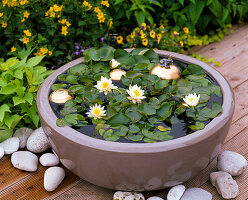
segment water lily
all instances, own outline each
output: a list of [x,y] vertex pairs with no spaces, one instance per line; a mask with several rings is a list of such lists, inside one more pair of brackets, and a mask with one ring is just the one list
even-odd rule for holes
[[105,77],[101,76],[101,80],[99,81],[97,81],[97,85],[95,86],[100,92],[104,92],[105,95],[109,94],[108,93],[109,91],[110,93],[111,89],[117,89],[118,87],[113,85],[111,78],[109,79],[108,79]]
[[189,94],[184,97],[186,98],[183,98],[183,99],[185,103],[183,105],[188,107],[189,106],[194,107],[198,105],[200,97],[200,93],[198,96],[195,92],[194,94]]
[[114,59],[113,58],[110,62],[110,66],[112,70],[113,69],[119,66],[121,64],[119,62]]
[[104,117],[102,116],[106,116],[106,110],[104,110],[104,106],[101,107],[101,105],[95,104],[94,106],[90,106],[90,108],[89,112],[86,112],[86,113],[90,119],[91,118],[98,119]]
[[141,103],[141,100],[147,98],[144,95],[144,90],[140,89],[142,88],[136,85],[132,86],[130,84],[129,89],[128,91],[127,89],[127,93],[131,96],[128,97],[126,97],[134,103]]

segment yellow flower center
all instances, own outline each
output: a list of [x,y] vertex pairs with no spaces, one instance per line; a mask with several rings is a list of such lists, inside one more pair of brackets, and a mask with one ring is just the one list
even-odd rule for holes
[[136,96],[137,97],[141,96],[140,95],[140,91],[138,90],[134,90],[133,92]]
[[188,99],[192,102],[194,99],[195,98],[192,98]]
[[103,89],[107,89],[109,85],[108,82],[103,82],[102,87]]
[[99,115],[100,113],[100,108],[95,108],[93,112],[94,114],[95,115]]

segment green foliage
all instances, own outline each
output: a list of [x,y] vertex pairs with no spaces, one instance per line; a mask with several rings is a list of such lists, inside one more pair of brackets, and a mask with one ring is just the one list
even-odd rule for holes
[[90,0],[86,1],[74,0],[52,1],[45,0],[43,1],[24,1],[2,1],[0,4],[0,23],[1,21],[0,33],[1,47],[0,52],[2,56],[6,56],[10,49],[14,52],[21,50],[22,45],[32,45],[35,49],[35,55],[39,56],[46,55],[49,60],[69,59],[70,61],[74,48],[74,42],[79,42],[84,48],[90,45],[99,46],[100,42],[100,38],[105,36],[111,28],[113,23],[112,19],[109,13],[109,4],[107,0],[105,4],[100,1],[96,1]]
[[206,1],[202,0],[184,0],[178,1],[167,0],[163,1],[160,1],[163,6],[164,10],[163,16],[176,26],[174,28],[178,31],[181,27],[186,26],[192,30],[196,29],[202,34],[208,34],[208,31],[214,29],[223,28],[224,25],[232,23],[245,17],[248,12],[247,0],[236,1],[232,0],[228,0],[224,1],[220,0],[210,0]]
[[45,57],[35,57],[27,58],[31,50],[24,50],[19,53],[19,58],[15,57],[11,57],[5,61],[1,59],[0,66],[0,100],[1,104],[0,109],[0,141],[1,141],[11,136],[15,127],[20,126],[38,127],[39,123],[39,118],[36,103],[36,94],[38,90],[40,85],[44,80],[51,72],[47,71],[47,69],[41,65],[41,60]]
[[[64,117],[56,122],[58,126],[70,126],[79,127],[96,124],[95,132],[98,132],[105,140],[116,141],[123,137],[129,140],[136,141],[152,142],[169,140],[173,138],[170,134],[171,127],[164,124],[165,121],[174,124],[173,120],[176,116],[185,115],[185,121],[189,129],[194,130],[199,130],[205,127],[203,122],[211,119],[217,116],[222,110],[221,105],[216,102],[212,102],[212,108],[208,108],[207,105],[211,95],[222,96],[219,86],[212,84],[206,77],[205,71],[199,65],[190,64],[185,68],[181,68],[183,77],[179,80],[161,80],[157,75],[150,75],[149,71],[150,67],[158,63],[159,59],[158,55],[152,49],[135,49],[129,53],[106,46],[101,48],[92,48],[84,52],[86,58],[83,65],[82,63],[71,68],[64,74],[59,75],[60,84],[55,83],[51,88],[64,87],[64,83],[69,90],[70,94],[74,96],[74,100],[68,100],[59,112]],[[125,76],[120,79],[118,89],[113,89],[105,95],[98,90],[95,86],[100,79],[99,75],[109,78],[110,66],[109,66],[111,58],[120,62],[118,68],[127,71]],[[131,102],[127,90],[129,86],[137,85],[145,91],[145,99],[138,103]],[[103,106],[106,111],[106,115],[96,119],[90,118],[86,112],[96,104]],[[185,107],[183,98],[190,93],[195,93],[200,94],[199,104],[194,107]],[[84,76],[89,76],[91,81],[84,81]],[[73,76],[73,81],[67,78]],[[140,66],[146,66],[145,68]]]

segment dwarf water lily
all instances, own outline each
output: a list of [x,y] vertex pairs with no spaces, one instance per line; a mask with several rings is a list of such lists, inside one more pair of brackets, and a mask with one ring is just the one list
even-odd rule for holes
[[106,116],[106,110],[104,110],[104,106],[101,107],[101,105],[95,104],[94,106],[90,106],[90,108],[89,112],[86,112],[86,113],[90,119],[91,118],[98,119],[104,117],[102,116]]
[[108,93],[109,91],[110,93],[111,89],[117,89],[118,87],[113,85],[111,78],[109,79],[108,79],[105,77],[101,76],[101,80],[99,81],[97,81],[97,85],[94,86],[101,92],[104,92],[105,95],[109,94]]
[[127,93],[131,96],[128,97],[126,97],[134,103],[141,103],[141,100],[147,98],[144,95],[144,90],[140,89],[142,88],[136,85],[132,86],[130,84],[129,89],[128,91],[127,89]]
[[183,105],[188,107],[189,106],[194,107],[198,105],[200,97],[200,93],[198,96],[195,92],[194,94],[189,94],[184,97],[186,98],[183,98],[183,99],[185,103]]
[[121,64],[119,62],[114,59],[113,58],[110,62],[110,66],[112,70],[113,69],[119,66]]

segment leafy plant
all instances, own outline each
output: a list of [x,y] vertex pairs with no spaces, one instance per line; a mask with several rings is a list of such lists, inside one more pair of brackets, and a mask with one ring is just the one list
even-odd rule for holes
[[[235,1],[237,0],[228,0],[224,1],[220,0],[210,0],[206,1],[202,0],[181,0],[177,1],[169,0],[161,1],[161,3],[165,12],[164,12],[163,16],[175,25],[176,30],[179,30],[181,27],[186,26],[193,30],[196,28],[200,33],[204,34],[208,33],[209,30],[213,30],[219,28],[223,28],[225,24],[230,24],[234,22],[243,18],[248,13],[247,0]],[[161,19],[161,15],[157,17]]]
[[29,58],[28,57],[32,50],[27,48],[27,50],[23,49],[22,51],[18,52],[17,57],[12,57],[6,60],[2,59],[0,61],[0,100],[1,104],[0,109],[0,142],[12,136],[13,130],[16,126],[38,127],[39,123],[39,118],[36,103],[36,94],[38,90],[40,85],[44,80],[51,72],[41,65],[41,62],[44,56],[33,57]]
[[[162,80],[157,76],[149,73],[153,66],[159,62],[159,55],[150,49],[135,49],[129,53],[124,50],[106,46],[101,48],[92,48],[85,51],[85,62],[71,68],[64,74],[59,75],[57,78],[60,82],[60,86],[68,88],[70,94],[75,98],[67,101],[59,112],[63,117],[57,120],[57,126],[64,126],[83,127],[89,125],[95,125],[95,131],[92,136],[100,135],[102,139],[116,141],[122,138],[133,141],[155,142],[168,140],[174,138],[170,135],[171,127],[175,122],[177,117],[182,117],[190,133],[194,130],[198,130],[205,127],[204,123],[218,115],[222,110],[221,104],[213,102],[211,107],[208,105],[211,95],[222,96],[220,87],[212,83],[207,79],[205,71],[199,66],[190,63],[186,68],[181,65],[182,74],[182,78],[178,80]],[[104,76],[109,80],[111,68],[108,65],[113,58],[120,63],[118,68],[126,71],[126,76],[122,76],[120,81],[115,83],[119,86],[105,95],[95,87]],[[145,92],[145,99],[136,103],[130,99],[130,86],[137,85]],[[183,98],[190,93],[200,94],[199,104],[193,107],[185,107]],[[106,110],[106,114],[98,118],[90,118],[89,111],[95,104],[103,105]],[[52,89],[60,88],[57,82]],[[100,114],[100,106],[97,113]]]

